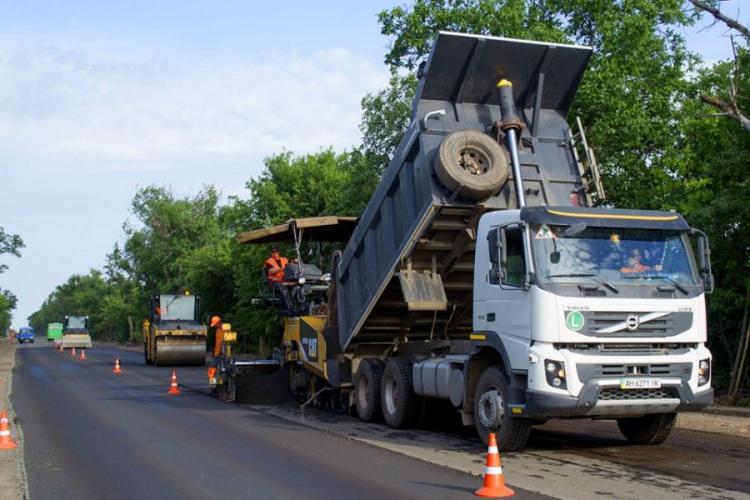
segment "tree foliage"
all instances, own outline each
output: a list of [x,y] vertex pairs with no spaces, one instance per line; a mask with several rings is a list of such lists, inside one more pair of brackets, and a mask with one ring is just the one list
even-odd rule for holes
[[[4,333],[10,329],[12,319],[12,315],[11,311],[16,308],[17,300],[14,294],[7,290],[0,289],[0,333]],[[17,257],[21,257],[20,249],[25,246],[20,236],[12,234],[6,233],[2,227],[0,227],[0,255],[5,254],[9,254]],[[0,264],[0,273],[4,272],[8,269],[8,265]]]
[[118,264],[127,273],[143,288],[152,292],[181,292],[187,287],[185,261],[183,257],[219,238],[220,232],[217,220],[219,193],[212,187],[206,187],[194,197],[176,198],[170,191],[161,187],[150,186],[137,191],[131,206],[133,213],[142,226],[137,227],[127,221],[123,227],[127,240],[120,254],[121,259]]

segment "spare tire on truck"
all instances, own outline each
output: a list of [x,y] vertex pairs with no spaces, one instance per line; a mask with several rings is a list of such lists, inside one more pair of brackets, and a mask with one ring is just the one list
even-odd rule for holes
[[469,130],[455,131],[447,136],[440,145],[435,161],[435,173],[443,185],[452,192],[461,187],[459,195],[464,198],[476,201],[486,199],[501,189],[507,181],[509,174],[508,161],[505,153],[499,144],[485,133]]

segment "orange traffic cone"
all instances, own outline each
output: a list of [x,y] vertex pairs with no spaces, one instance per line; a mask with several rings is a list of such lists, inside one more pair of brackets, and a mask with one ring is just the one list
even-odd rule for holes
[[81,353],[80,358],[82,360],[86,360],[85,351],[85,349],[81,349]]
[[116,358],[115,367],[113,371],[115,373],[121,373],[122,371],[120,365],[119,358]]
[[0,416],[0,449],[13,449],[17,447],[17,443],[11,439],[9,428],[9,424],[7,419],[7,415],[5,409]]
[[488,452],[484,482],[484,486],[475,492],[475,496],[488,497],[506,497],[514,495],[515,491],[505,486],[501,463],[496,441],[496,437],[494,433],[489,434]]
[[178,387],[176,373],[174,370],[172,374],[172,379],[170,389],[167,394],[180,394],[181,392]]
[[73,347],[71,351],[71,356],[75,356],[76,354],[75,347]]

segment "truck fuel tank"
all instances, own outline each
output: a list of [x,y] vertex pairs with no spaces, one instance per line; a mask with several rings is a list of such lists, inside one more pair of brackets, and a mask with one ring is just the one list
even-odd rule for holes
[[459,407],[463,402],[464,385],[465,379],[463,370],[468,356],[462,355],[451,355],[444,358],[437,358],[415,363],[413,367],[413,382],[415,393],[421,396],[450,400],[455,407]]

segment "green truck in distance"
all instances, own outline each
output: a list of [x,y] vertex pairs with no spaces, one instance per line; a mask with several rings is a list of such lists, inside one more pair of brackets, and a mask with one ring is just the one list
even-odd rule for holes
[[48,342],[53,341],[61,340],[63,333],[63,324],[58,322],[49,323],[47,327],[47,338]]

